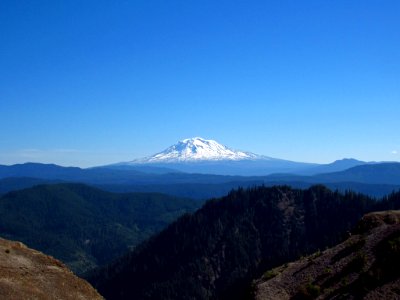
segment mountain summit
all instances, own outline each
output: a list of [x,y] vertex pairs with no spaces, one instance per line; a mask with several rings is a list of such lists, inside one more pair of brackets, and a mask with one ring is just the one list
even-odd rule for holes
[[137,160],[132,161],[132,163],[160,163],[183,162],[217,161],[227,160],[230,161],[251,160],[260,159],[264,159],[268,158],[248,152],[237,151],[229,148],[213,140],[209,140],[198,137],[193,137],[195,138],[184,139],[164,150],[152,156]]
[[223,145],[213,140],[209,140],[197,137],[182,140],[163,151],[147,157],[127,162],[123,162],[107,166],[113,168],[127,169],[131,168],[139,170],[146,168],[152,170],[156,168],[161,172],[173,173],[174,172],[197,173],[202,174],[251,176],[262,175],[266,175],[274,173],[288,173],[307,168],[314,167],[315,164],[302,163],[279,159],[247,152],[234,150]]

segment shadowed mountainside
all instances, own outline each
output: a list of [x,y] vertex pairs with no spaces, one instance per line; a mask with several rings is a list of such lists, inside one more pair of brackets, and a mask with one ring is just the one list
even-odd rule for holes
[[400,193],[393,194],[378,203],[369,197],[349,192],[344,194],[333,192],[322,186],[315,186],[305,190],[299,190],[284,186],[271,188],[261,187],[234,191],[225,197],[207,202],[203,207],[192,215],[185,215],[172,224],[166,229],[114,263],[88,276],[89,280],[108,299],[245,299],[249,296],[251,281],[261,275],[263,271],[317,250],[339,243],[366,212],[382,208],[400,207]]

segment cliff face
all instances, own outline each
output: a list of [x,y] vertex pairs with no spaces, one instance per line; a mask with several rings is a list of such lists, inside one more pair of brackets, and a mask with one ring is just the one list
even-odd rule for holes
[[76,276],[64,265],[59,261],[38,251],[29,248],[19,242],[13,242],[0,238],[0,299],[69,299],[73,300],[80,299],[103,299],[91,285]]
[[385,211],[371,213],[364,216],[346,241],[334,247],[280,267],[265,272],[263,277],[254,282],[256,300],[279,299],[337,299],[343,297],[347,299],[400,299],[400,211]]

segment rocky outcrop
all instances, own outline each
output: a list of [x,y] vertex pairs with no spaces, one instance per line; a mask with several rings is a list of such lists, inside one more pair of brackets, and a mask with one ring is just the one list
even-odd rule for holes
[[400,211],[385,211],[371,213],[364,216],[348,239],[335,247],[315,253],[310,256],[268,271],[259,280],[255,281],[255,299],[259,300],[278,299],[380,299],[400,299]]
[[63,264],[59,261],[38,251],[28,248],[23,243],[5,240],[0,238],[0,299],[69,299],[73,300],[82,299],[103,299],[91,285],[84,280],[77,277]]

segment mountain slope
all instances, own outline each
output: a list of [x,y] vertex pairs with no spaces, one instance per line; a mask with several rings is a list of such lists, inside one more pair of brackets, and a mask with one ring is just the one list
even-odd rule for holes
[[79,299],[89,299],[98,300],[103,299],[87,282],[77,277],[64,265],[59,261],[51,257],[32,249],[27,248],[26,246],[19,242],[10,241],[0,238],[0,299],[41,299],[45,300],[56,299],[74,300]]
[[[91,283],[108,299],[246,299],[251,280],[257,276],[259,272],[320,248],[337,243],[354,225],[362,215],[376,207],[375,201],[365,196],[352,193],[340,194],[329,190],[321,186],[316,186],[304,191],[283,187],[266,188],[262,187],[245,190],[239,189],[220,199],[207,202],[196,214],[183,216],[159,234],[116,262],[89,277]],[[393,199],[400,198],[400,194],[393,194],[385,205],[394,204],[400,206]]]
[[349,239],[333,248],[318,252],[308,257],[285,265],[266,272],[263,277],[255,282],[255,300],[292,299],[335,299],[339,298],[354,299],[400,299],[400,270],[400,211],[372,212],[363,217]]
[[0,198],[0,236],[10,239],[19,240],[34,248],[51,255],[63,261],[76,272],[80,273],[86,270],[109,262],[160,230],[179,216],[196,209],[202,204],[198,201],[159,194],[142,194],[138,193],[124,194],[114,194],[80,184],[57,184],[55,185],[43,185],[19,191],[8,193]]

